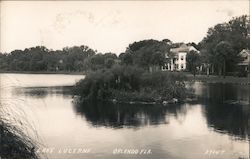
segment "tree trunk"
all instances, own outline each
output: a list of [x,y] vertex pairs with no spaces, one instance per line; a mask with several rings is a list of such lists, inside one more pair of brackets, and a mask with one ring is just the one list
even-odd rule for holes
[[193,75],[195,78],[196,72],[196,68],[194,66],[193,71]]
[[223,78],[225,78],[226,74],[226,63],[224,59],[223,64]]

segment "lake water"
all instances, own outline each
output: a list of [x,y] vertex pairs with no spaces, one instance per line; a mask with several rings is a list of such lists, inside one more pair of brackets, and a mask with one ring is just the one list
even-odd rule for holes
[[[250,85],[216,84],[212,84],[194,83],[192,86],[199,98],[197,102],[173,105],[167,107],[144,105],[116,105],[104,103],[83,103],[80,105],[75,103],[70,92],[71,86],[77,81],[85,77],[83,75],[23,74],[0,74],[1,86],[1,104],[5,111],[3,115],[13,117],[24,122],[20,125],[28,128],[27,133],[38,141],[41,149],[37,150],[41,156],[51,159],[63,159],[116,158],[188,159],[231,159],[248,158],[249,154],[249,142],[247,133],[249,105],[244,103],[249,103],[250,89]],[[235,101],[242,101],[243,104],[227,104]]]

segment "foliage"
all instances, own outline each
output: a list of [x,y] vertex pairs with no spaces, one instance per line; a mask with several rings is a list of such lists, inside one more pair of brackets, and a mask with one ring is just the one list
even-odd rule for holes
[[187,69],[191,72],[192,72],[194,76],[196,75],[197,67],[199,67],[201,64],[201,58],[199,54],[195,51],[191,50],[193,51],[191,51],[188,53],[186,58],[187,62]]
[[151,39],[149,40],[142,40],[144,41],[135,42],[129,45],[126,51],[121,57],[120,55],[122,64],[131,64],[136,65],[146,70],[149,70],[150,67],[155,66],[162,66],[164,62],[165,56],[165,54],[169,52],[170,48],[170,42],[167,38],[163,41],[159,41]]
[[40,144],[35,139],[35,137],[36,133],[32,126],[25,118],[21,109],[12,106],[15,102],[11,101],[10,104],[8,99],[6,100],[0,99],[2,100],[0,104],[0,141],[1,139],[0,148],[0,157],[4,159],[37,159],[43,157],[35,151],[39,148]]
[[185,77],[181,74],[177,73],[163,72],[156,72],[150,73],[138,67],[134,66],[119,65],[115,65],[110,69],[106,69],[98,70],[87,75],[85,79],[82,80],[77,83],[74,90],[75,94],[80,95],[82,99],[95,100],[105,100],[116,99],[120,101],[155,101],[168,100],[174,98],[183,99],[185,96],[185,85],[184,81]]
[[0,123],[1,139],[1,143],[0,156],[6,159],[35,159],[39,158],[35,152],[35,145],[33,141],[23,133],[22,134],[22,130],[20,130],[16,127],[2,121]]
[[89,57],[89,56],[93,56],[95,53],[94,51],[86,46],[82,46],[78,47],[75,46],[70,48],[65,48],[62,50],[55,50],[57,51],[49,50],[42,46],[36,46],[38,47],[33,47],[23,50],[15,50],[11,52],[8,54],[1,54],[0,59],[1,62],[0,67],[1,71],[79,71],[84,70],[83,60]]
[[133,91],[138,89],[139,81],[140,74],[142,74],[143,70],[130,66],[124,66],[116,65],[110,69],[100,69],[94,72],[90,72],[86,77],[86,78],[82,80],[77,83],[75,89],[75,93],[80,95],[85,98],[90,99],[98,99],[103,100],[109,98],[111,95],[111,90],[114,89],[129,91]]
[[86,70],[90,70],[94,71],[105,68],[111,68],[116,62],[117,57],[116,55],[112,53],[108,53],[104,54],[98,53],[100,54],[97,54],[88,58],[84,61],[86,68]]
[[220,75],[223,69],[223,73],[225,77],[226,71],[226,64],[230,59],[230,57],[234,55],[231,54],[233,54],[233,50],[231,44],[227,42],[223,41],[220,42],[220,43],[216,45],[215,50],[216,61],[218,62],[218,65],[220,69]]
[[133,55],[130,53],[122,53],[119,55],[119,59],[121,59],[121,64],[128,65],[132,65],[133,63]]
[[[218,53],[218,50],[215,49],[217,45],[221,42],[227,42],[230,46],[230,53],[226,53],[228,54],[226,59],[225,60],[225,65],[226,71],[234,71],[236,64],[240,62],[242,60],[239,56],[240,51],[244,49],[249,48],[249,39],[247,35],[247,31],[249,30],[249,25],[248,18],[245,14],[244,16],[234,18],[227,23],[218,24],[208,30],[206,37],[198,44],[201,49],[202,56],[205,60],[206,61],[211,64],[214,69],[217,73],[220,73],[222,69],[222,63],[221,56],[225,56],[219,54],[223,52]],[[219,60],[216,59],[221,59]]]
[[15,50],[7,54],[0,54],[0,70],[3,71],[67,71],[71,72],[79,71],[77,72],[84,71],[95,70],[103,68],[110,68],[116,63],[117,57],[116,55],[112,53],[98,54],[87,46],[80,46],[66,47],[61,50],[49,50],[42,46],[33,47],[23,50]]

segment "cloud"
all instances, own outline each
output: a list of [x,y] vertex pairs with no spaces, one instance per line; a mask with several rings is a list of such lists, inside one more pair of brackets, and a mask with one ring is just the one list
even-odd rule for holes
[[80,21],[84,21],[95,26],[107,27],[111,27],[115,25],[117,25],[121,23],[121,16],[120,11],[116,10],[111,11],[106,13],[102,15],[93,14],[92,12],[77,10],[78,11],[70,12],[60,13],[55,16],[55,19],[52,25],[52,26],[57,32],[62,33],[67,27],[73,23],[79,23],[80,25]]

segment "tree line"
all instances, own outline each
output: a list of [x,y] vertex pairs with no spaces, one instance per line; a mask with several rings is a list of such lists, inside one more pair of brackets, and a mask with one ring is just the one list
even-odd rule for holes
[[206,67],[210,69],[212,74],[222,75],[225,76],[228,72],[240,71],[236,65],[243,60],[239,53],[244,49],[250,49],[250,38],[249,34],[250,29],[249,22],[249,17],[245,15],[242,16],[233,18],[229,22],[218,24],[213,27],[209,28],[207,34],[198,45],[201,53],[201,60],[203,64],[206,64]]
[[66,47],[61,50],[50,50],[43,46],[38,46],[29,48],[22,50],[15,50],[9,53],[0,54],[0,70],[3,71],[66,71],[71,72],[90,71],[94,71],[105,68],[111,68],[114,64],[129,65],[133,65],[141,68],[147,70],[156,66],[159,71],[160,66],[164,64],[165,60],[165,54],[170,52],[169,51],[172,46],[169,42],[172,42],[167,39],[161,41],[150,39],[132,43],[129,45],[124,53],[122,53],[118,56],[114,53],[100,53],[84,45],[80,46]]
[[86,46],[83,45],[81,46],[66,47],[61,50],[50,50],[43,46],[38,46],[29,48],[22,50],[15,50],[9,53],[0,54],[0,70],[3,71],[62,71],[71,72],[91,70],[97,70],[98,68],[109,67],[114,64],[116,59],[117,59],[117,55],[113,53],[108,53],[102,54]]
[[[32,47],[22,50],[15,50],[9,53],[0,53],[0,71],[66,71],[70,72],[83,71],[94,71],[103,68],[111,68],[114,64],[129,65],[133,65],[152,72],[152,71],[159,70],[162,65],[170,61],[164,57],[168,56],[171,57],[175,56],[171,53],[170,49],[180,46],[182,43],[173,43],[170,39],[165,39],[161,41],[151,39],[147,40],[143,40],[138,42],[134,42],[127,47],[125,51],[118,56],[114,53],[108,53],[102,54],[84,45],[80,46],[66,47],[61,50],[50,50],[43,46]],[[218,24],[208,29],[207,35],[198,44],[192,43],[187,44],[194,46],[197,50],[201,50],[199,54],[193,51],[187,54],[187,70],[191,72],[195,75],[198,67],[203,66],[204,71],[212,74],[223,75],[225,76],[227,73],[237,71],[237,64],[243,60],[239,53],[244,49],[250,49],[249,23],[248,16],[244,15],[242,16],[233,18],[229,22]]]

